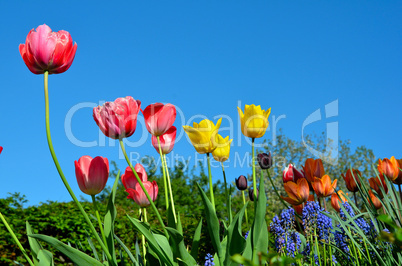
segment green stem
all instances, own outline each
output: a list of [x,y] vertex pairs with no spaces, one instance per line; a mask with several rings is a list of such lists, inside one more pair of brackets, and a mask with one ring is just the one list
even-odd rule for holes
[[323,197],[324,206],[324,210],[327,211],[326,203],[326,199],[324,198]]
[[[248,222],[247,207],[245,210],[246,227],[248,228]],[[244,206],[246,203],[246,202],[244,190],[242,190],[243,202]]]
[[278,197],[281,201],[285,207],[286,208],[288,208],[288,206],[284,200],[283,200],[275,186],[269,172],[269,169],[266,169],[267,173],[268,176],[271,184],[274,189],[275,192]]
[[105,245],[107,246],[107,243],[103,228],[99,213],[95,197],[95,195],[91,195],[93,204],[94,206],[95,211],[98,222],[98,223],[103,240]]
[[358,205],[357,201],[356,192],[353,192],[355,204],[356,204],[356,207],[358,207]]
[[366,241],[364,241],[365,248],[367,253],[367,256],[369,260],[369,264],[371,265],[372,264],[371,259],[368,248],[367,247]]
[[[145,259],[146,253],[145,241],[145,237],[142,233],[142,243],[143,253],[143,257],[144,265],[146,265],[146,257]],[[145,208],[140,208],[139,212],[141,216],[141,212],[142,214],[142,221],[145,222],[145,211],[144,213]]]
[[221,164],[223,173],[224,181],[225,191],[227,210],[229,218],[229,226],[232,222],[232,216],[229,202],[229,198],[230,196],[228,192],[227,185],[226,176],[224,166],[222,161]]
[[252,167],[253,181],[253,185],[254,199],[257,200],[257,184],[256,180],[255,163],[255,153],[254,142],[255,138],[252,138]]
[[0,213],[0,218],[5,226],[6,228],[9,232],[19,248],[25,257],[28,262],[31,266],[34,266],[34,264],[28,255],[26,251],[21,244],[11,228],[3,216],[1,212]]
[[166,170],[168,184],[170,196],[172,208],[172,210],[174,217],[175,223],[177,223],[176,213],[175,208],[174,200],[172,191],[170,179],[170,175],[168,169],[166,161],[166,155],[164,155],[164,162]]
[[319,249],[317,236],[316,229],[314,231],[315,239],[316,249],[318,257],[319,263],[320,266],[322,265],[321,262],[321,258]]
[[164,184],[165,196],[166,210],[168,210],[169,205],[168,188],[166,174],[164,166],[163,154],[162,153],[160,141],[159,136],[157,136],[158,146],[159,148],[159,152],[161,160],[163,175]]
[[117,265],[113,259],[106,245],[103,243],[96,230],[85,211],[73,192],[63,173],[55,153],[52,142],[50,130],[49,113],[49,107],[48,84],[48,71],[45,71],[44,76],[44,83],[45,105],[45,112],[46,128],[47,140],[50,152],[55,165],[62,180],[67,190],[79,209],[94,236],[99,243],[106,256],[108,260],[111,265]]
[[169,236],[162,219],[159,212],[151,198],[149,194],[145,188],[142,181],[139,177],[132,164],[128,157],[125,149],[124,144],[122,139],[119,140],[119,141],[121,149],[123,153],[128,164],[132,170],[137,180],[137,181],[140,185],[154,211],[157,216],[157,218],[163,229],[165,235],[168,240],[169,238]]
[[209,178],[209,182],[210,192],[211,202],[214,209],[215,211],[215,205],[213,189],[212,177],[211,173],[210,158],[210,153],[207,153],[208,172]]

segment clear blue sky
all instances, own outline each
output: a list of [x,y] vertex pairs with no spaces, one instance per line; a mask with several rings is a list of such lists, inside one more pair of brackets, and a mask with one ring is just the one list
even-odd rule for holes
[[[350,139],[352,147],[363,145],[373,149],[377,157],[402,157],[401,127],[402,43],[402,3],[398,1],[304,1],[239,1],[128,1],[124,2],[76,1],[0,1],[0,52],[1,56],[0,73],[1,101],[0,110],[0,146],[5,147],[0,157],[0,198],[6,197],[8,192],[20,192],[27,195],[30,204],[37,204],[46,200],[66,201],[70,198],[57,173],[50,156],[45,137],[43,75],[33,75],[24,64],[17,46],[25,41],[27,32],[46,22],[54,31],[67,30],[78,45],[76,56],[71,68],[66,73],[50,76],[51,127],[55,149],[68,180],[77,195],[83,195],[76,184],[73,162],[83,155],[104,156],[116,161],[123,171],[127,165],[120,156],[117,142],[106,139],[106,145],[98,145],[102,137],[92,117],[92,110],[89,106],[129,95],[142,101],[143,107],[155,102],[173,103],[185,115],[174,123],[179,128],[190,120],[200,122],[198,115],[203,115],[216,122],[218,114],[231,117],[234,126],[232,153],[241,155],[251,150],[244,137],[238,134],[238,116],[236,108],[238,104],[260,104],[264,109],[272,107],[271,118],[286,115],[277,125],[290,137],[300,140],[303,122],[317,109],[323,110],[328,103],[338,100],[337,116],[321,120],[305,128],[305,133],[326,131],[326,122],[338,122],[339,139]],[[88,106],[72,113],[71,131],[77,140],[98,142],[92,147],[81,147],[73,143],[65,126],[66,118],[73,107]],[[196,154],[184,135],[176,145],[175,154],[190,158],[193,166]],[[128,148],[128,152],[157,156],[148,135],[143,145]],[[248,168],[235,165],[232,160],[227,167],[229,182],[239,175],[250,173]],[[137,131],[128,141],[135,143],[144,138],[140,120]],[[221,178],[220,167],[212,168],[214,179]],[[231,126],[228,119],[223,119],[222,128]],[[263,138],[272,138],[272,126]],[[224,136],[230,133],[228,129],[221,131]]]

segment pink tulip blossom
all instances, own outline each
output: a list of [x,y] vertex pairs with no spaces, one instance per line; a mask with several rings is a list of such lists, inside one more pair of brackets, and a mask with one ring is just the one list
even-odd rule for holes
[[100,193],[104,188],[108,179],[109,173],[109,166],[108,159],[99,156],[94,158],[87,156],[83,156],[77,161],[79,162],[75,161],[75,171],[77,180],[79,187],[83,193],[90,195],[95,195]]
[[[136,185],[138,182],[131,168],[131,167],[128,166],[125,171],[125,172],[121,177],[122,182],[126,190],[129,188],[135,189]],[[147,174],[144,168],[141,164],[137,163],[134,168],[142,182],[146,182],[147,180]]]
[[[161,146],[162,154],[167,154],[171,152],[173,148],[175,143],[176,135],[177,130],[175,126],[171,126],[166,132],[160,136],[159,137]],[[159,148],[158,141],[156,136],[152,136],[152,144],[153,146],[159,154]]]
[[138,114],[140,110],[141,101],[135,100],[130,96],[123,98],[119,98],[112,102],[107,102],[102,106],[98,106],[93,109],[93,116],[95,121],[103,133],[107,136],[114,139],[120,139],[124,138],[129,137],[135,132],[136,128]]
[[45,24],[37,27],[35,32],[34,28],[28,33],[25,44],[19,44],[19,51],[25,63],[31,72],[35,74],[42,74],[47,71],[51,74],[55,74],[62,73],[69,69],[75,56],[77,48],[77,44],[73,42],[69,32],[63,30],[53,33],[49,26]]
[[[135,184],[135,189],[131,188],[126,189],[126,191],[130,194],[126,197],[132,199],[141,207],[146,207],[150,205],[150,203],[141,187],[139,183]],[[151,199],[154,201],[156,200],[158,192],[158,186],[156,182],[156,181],[151,182],[149,181],[145,181],[147,182],[143,182],[143,184]]]

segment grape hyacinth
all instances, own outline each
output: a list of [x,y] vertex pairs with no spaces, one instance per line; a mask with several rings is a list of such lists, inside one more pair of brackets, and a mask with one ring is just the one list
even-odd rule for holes
[[270,230],[275,237],[275,247],[277,252],[283,254],[293,257],[300,251],[301,240],[299,235],[295,229],[295,216],[293,207],[282,211],[280,219],[277,215],[273,218],[272,224],[271,222],[270,226]]
[[304,229],[307,239],[310,239],[310,237],[317,235],[317,237],[320,242],[323,241],[326,243],[330,242],[331,231],[333,228],[331,219],[322,212],[329,213],[324,211],[324,209],[320,208],[319,204],[314,201],[308,201],[303,209],[302,216]]
[[203,265],[207,266],[211,266],[215,265],[213,256],[209,253],[205,256],[205,264]]

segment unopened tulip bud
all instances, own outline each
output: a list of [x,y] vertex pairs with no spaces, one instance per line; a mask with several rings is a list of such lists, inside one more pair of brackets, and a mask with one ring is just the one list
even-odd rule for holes
[[235,179],[236,187],[240,190],[246,190],[247,188],[247,179],[244,175],[240,175],[242,176],[238,176],[240,177]]
[[272,159],[270,151],[269,154],[263,153],[258,154],[257,157],[258,162],[262,170],[263,169],[268,169],[272,167]]
[[[249,197],[251,201],[254,201],[254,193],[253,188],[250,188],[249,191]],[[258,190],[257,189],[257,199],[259,194]]]
[[297,180],[304,178],[304,174],[296,169],[292,164],[288,164],[290,165],[284,169],[286,170],[283,171],[283,182],[286,183],[290,181],[297,183]]

